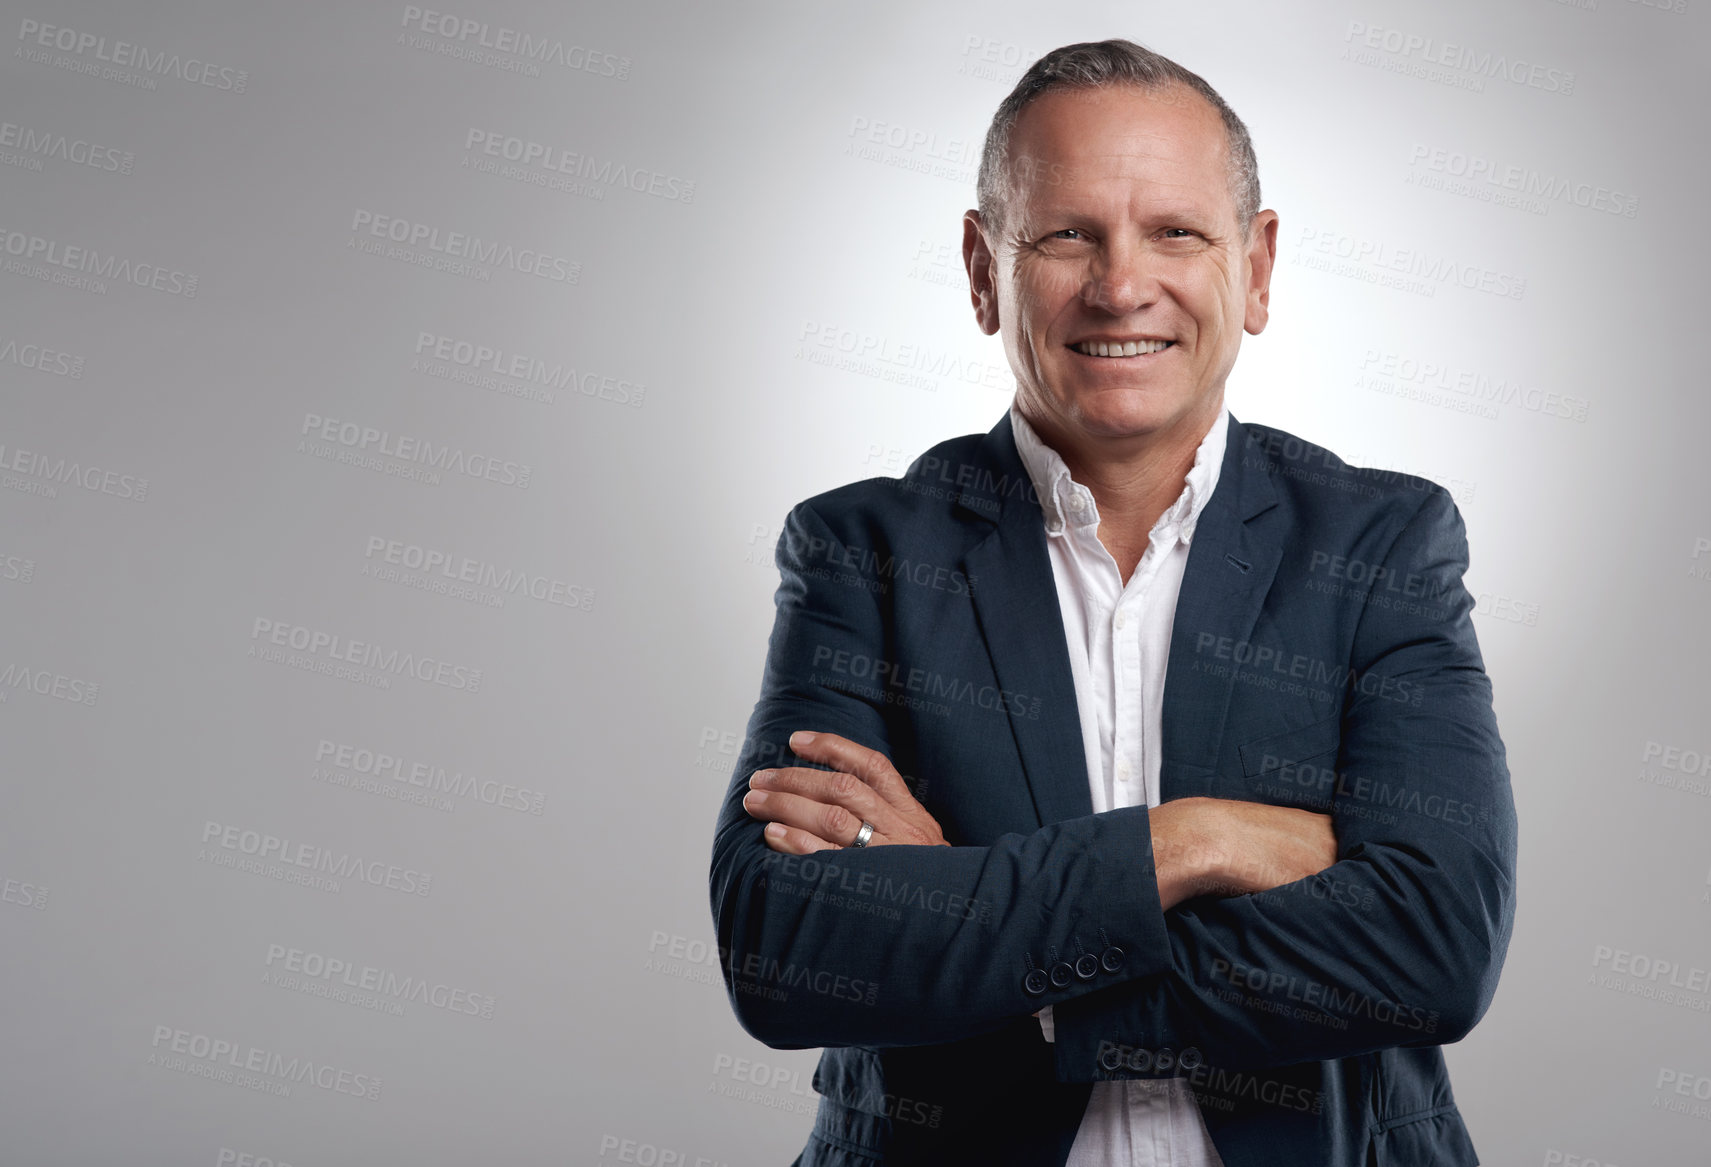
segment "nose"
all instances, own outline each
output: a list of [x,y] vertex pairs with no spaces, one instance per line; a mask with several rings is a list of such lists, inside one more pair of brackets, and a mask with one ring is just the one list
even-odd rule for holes
[[1113,315],[1126,315],[1150,305],[1158,297],[1158,286],[1153,267],[1142,244],[1124,239],[1114,239],[1102,246],[1093,260],[1082,290],[1082,299],[1087,303]]

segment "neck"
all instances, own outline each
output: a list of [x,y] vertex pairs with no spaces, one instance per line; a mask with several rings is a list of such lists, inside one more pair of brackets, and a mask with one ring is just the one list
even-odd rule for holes
[[1102,539],[1105,528],[1143,543],[1157,520],[1180,496],[1198,449],[1222,410],[1223,396],[1221,392],[1204,407],[1165,431],[1112,438],[1092,437],[1059,424],[1055,419],[1038,415],[1024,399],[1017,402],[1018,410],[1041,438],[1063,458],[1073,477],[1092,491],[1101,517]]

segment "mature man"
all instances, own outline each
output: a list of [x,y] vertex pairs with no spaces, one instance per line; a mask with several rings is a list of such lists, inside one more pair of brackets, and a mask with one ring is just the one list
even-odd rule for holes
[[964,253],[979,327],[1001,334],[1019,387],[1009,413],[989,432],[941,442],[898,479],[870,479],[818,495],[791,510],[776,553],[782,581],[761,693],[716,831],[711,898],[733,1004],[747,1031],[775,1048],[827,1047],[814,1080],[821,1107],[800,1164],[1476,1164],[1438,1046],[1465,1036],[1489,1005],[1513,925],[1516,818],[1463,577],[1468,558],[1460,514],[1435,483],[1355,468],[1291,435],[1231,418],[1222,397],[1243,334],[1266,326],[1278,216],[1259,207],[1257,169],[1244,125],[1200,77],[1126,40],[1055,49],[1030,68],[995,116],[982,161],[979,208],[965,216]]

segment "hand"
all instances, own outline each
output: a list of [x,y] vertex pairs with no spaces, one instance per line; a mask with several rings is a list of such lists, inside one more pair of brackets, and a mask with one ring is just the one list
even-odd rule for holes
[[742,804],[750,816],[769,824],[764,834],[768,846],[776,851],[794,855],[850,846],[865,821],[874,828],[866,846],[900,844],[949,846],[937,822],[917,801],[885,755],[834,734],[798,731],[789,738],[792,751],[806,760],[836,767],[830,771],[797,766],[754,772]]
[[1161,902],[1166,910],[1183,900],[1201,895],[1230,896],[1263,891],[1319,873],[1337,861],[1337,846],[1330,815],[1248,801],[1193,797],[1170,801],[1152,809],[1149,819],[1152,830],[1156,876]]

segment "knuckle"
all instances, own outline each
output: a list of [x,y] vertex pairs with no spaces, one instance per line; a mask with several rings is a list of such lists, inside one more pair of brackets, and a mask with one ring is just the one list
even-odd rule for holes
[[822,835],[827,838],[836,838],[856,830],[857,826],[853,815],[840,806],[827,806],[821,817]]
[[828,783],[830,792],[835,797],[841,802],[852,798],[863,784],[851,773],[839,772],[833,775]]

